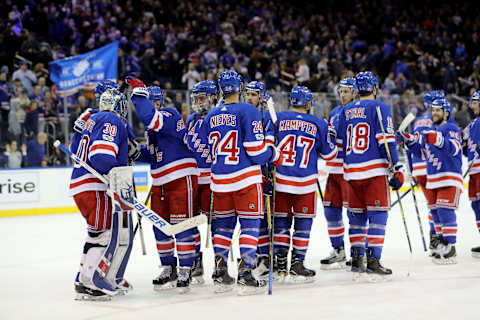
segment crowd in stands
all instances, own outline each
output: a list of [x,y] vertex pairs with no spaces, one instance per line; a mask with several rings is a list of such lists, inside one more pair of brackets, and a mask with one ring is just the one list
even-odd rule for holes
[[[247,79],[264,81],[270,93],[288,92],[295,84],[307,85],[316,94],[315,107],[323,117],[338,103],[336,91],[339,79],[368,69],[377,74],[384,99],[390,102],[397,120],[412,110],[420,115],[425,112],[421,94],[424,90],[435,89],[442,90],[450,96],[456,111],[455,118],[462,128],[470,121],[472,114],[468,106],[468,97],[480,84],[480,23],[475,2],[453,2],[444,0],[415,2],[386,0],[362,1],[333,0],[318,2],[299,0],[294,2],[229,0],[166,1],[96,0],[49,1],[45,0],[8,1],[0,2],[0,136],[0,153],[7,154],[0,161],[0,166],[21,165],[62,165],[66,160],[51,147],[52,139],[63,138],[62,121],[72,121],[83,109],[96,105],[92,91],[83,90],[67,99],[69,116],[63,114],[64,99],[56,94],[55,87],[49,80],[48,62],[87,52],[117,40],[121,43],[118,58],[118,78],[123,79],[128,74],[140,77],[148,84],[157,84],[167,91],[168,103],[185,113],[188,96],[183,90],[189,90],[195,82],[205,79],[214,79],[220,71],[233,68]],[[35,152],[39,158],[34,161],[29,158],[29,144],[36,141]],[[135,132],[141,135],[141,127]]]

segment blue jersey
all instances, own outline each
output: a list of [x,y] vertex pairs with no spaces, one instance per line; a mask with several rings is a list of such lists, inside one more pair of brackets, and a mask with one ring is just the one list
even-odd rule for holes
[[[126,166],[128,161],[128,132],[125,124],[117,114],[109,111],[105,111],[96,113],[89,117],[81,134],[75,133],[70,146],[70,150],[101,174],[107,174],[111,168],[119,166]],[[107,191],[107,185],[103,183],[97,178],[80,165],[75,164],[72,174],[69,193],[72,196],[81,192],[88,191]]]
[[473,163],[469,172],[470,175],[480,173],[480,156],[475,154],[479,152],[477,151],[479,147],[480,137],[480,123],[479,118],[475,118],[475,119],[471,121],[469,125],[465,128],[464,132],[467,139],[467,146],[468,146],[466,155],[469,163],[473,161]]
[[186,136],[185,135],[186,142],[189,147],[193,152],[194,155],[197,162],[199,173],[198,184],[210,184],[211,167],[212,161],[209,148],[208,141],[207,139],[202,139],[198,133],[204,121],[204,117],[198,113],[194,113],[189,116],[186,124],[188,132]]
[[329,161],[335,158],[337,153],[337,149],[335,145],[329,141],[328,134],[328,126],[325,120],[317,117],[313,115],[300,113],[293,111],[278,112],[277,130],[278,146],[283,158],[282,164],[277,168],[276,177],[276,191],[297,194],[304,194],[315,192],[317,187],[318,171],[318,158],[321,157],[325,160]]
[[211,189],[215,192],[226,192],[237,191],[253,184],[262,183],[262,175],[260,166],[267,163],[272,156],[272,151],[266,143],[262,124],[262,116],[259,110],[251,104],[245,103],[234,103],[218,106],[211,110],[205,118],[199,132],[199,136],[208,140],[212,154],[211,179]]
[[170,108],[163,108],[157,111],[150,100],[146,98],[138,96],[132,96],[132,102],[136,108],[139,118],[144,124],[147,130],[147,147],[142,149],[141,157],[138,160],[150,163],[153,185],[158,186],[189,175],[198,175],[197,164],[193,154],[184,142],[184,138],[186,134],[186,130],[184,122],[181,116],[176,109]]
[[434,189],[451,186],[459,188],[463,188],[462,170],[461,131],[455,123],[448,121],[435,129],[442,133],[444,139],[443,146],[440,148],[427,143],[424,135],[420,135],[414,142],[408,144],[408,148],[412,150],[415,155],[422,156],[426,159],[427,171],[427,180],[426,189]]
[[393,164],[398,163],[398,156],[391,112],[388,106],[381,102],[374,100],[359,100],[346,105],[340,114],[338,135],[343,145],[344,153],[344,180],[362,180],[377,176],[383,176],[388,175],[389,163],[384,141],[384,138],[377,112],[377,105],[382,115],[383,125]]
[[[335,174],[343,174],[343,162],[344,156],[343,145],[342,140],[337,138],[336,143],[338,152],[336,158],[333,159],[326,162],[326,169],[328,173]],[[337,133],[339,132],[339,119],[340,115],[344,108],[344,105],[337,105],[332,111],[329,118],[328,122],[333,126]]]
[[[424,176],[427,174],[426,165],[426,160],[423,155],[417,156],[419,155],[414,154],[411,150],[407,148],[406,152],[411,170],[412,176],[416,177],[419,176]],[[424,130],[428,130],[432,128],[433,124],[430,113],[429,115],[424,115],[416,119],[412,126],[413,130],[412,129],[412,134],[418,139],[419,135],[421,135]]]

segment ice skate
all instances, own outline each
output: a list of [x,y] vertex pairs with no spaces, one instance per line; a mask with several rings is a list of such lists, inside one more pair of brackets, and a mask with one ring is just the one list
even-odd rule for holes
[[112,296],[105,293],[98,289],[94,289],[87,287],[86,287],[83,283],[79,282],[75,284],[75,289],[76,295],[74,299],[78,301],[110,301],[112,298]]
[[133,287],[127,280],[123,279],[117,286],[116,291],[118,296],[119,295],[125,295],[129,292],[133,290]]
[[268,279],[270,263],[270,260],[268,255],[263,255],[258,257],[256,265],[256,268],[252,270],[252,274],[253,274],[255,278],[264,280]]
[[361,248],[352,248],[351,270],[352,274],[353,272],[353,278],[352,276],[353,281],[359,281],[365,274],[366,270],[364,257],[361,253]]
[[387,281],[391,280],[392,272],[392,270],[388,268],[383,267],[381,264],[379,260],[373,257],[368,257],[367,260],[367,266],[366,270],[369,282],[376,282]]
[[321,264],[320,269],[323,270],[336,270],[345,269],[346,267],[346,257],[344,247],[340,247],[338,248],[334,248],[331,252],[329,256],[325,258],[320,261]]
[[432,259],[432,260],[435,264],[444,265],[456,264],[457,263],[456,258],[456,250],[455,245],[450,243],[446,244],[441,243],[438,247]]
[[479,259],[480,259],[480,247],[475,247],[471,249],[472,257]]
[[288,259],[287,254],[288,256],[288,250],[284,249],[278,249],[276,255],[277,268],[274,279],[275,281],[280,283],[284,283],[288,274]]
[[316,274],[314,270],[309,269],[304,266],[304,261],[297,258],[292,252],[292,257],[290,271],[289,273],[290,277],[290,281],[294,283],[310,283],[315,281],[315,276]]
[[212,277],[214,284],[214,293],[222,293],[227,292],[233,290],[234,286],[234,280],[228,273],[228,269],[224,262],[223,257],[217,256],[215,259],[215,271]]
[[205,283],[205,281],[203,277],[204,272],[203,265],[203,261],[202,252],[198,253],[200,254],[198,258],[194,261],[194,265],[192,269],[191,276],[191,285],[194,286],[201,285]]
[[175,288],[176,287],[177,277],[177,271],[176,264],[177,266],[176,259],[173,265],[160,266],[160,275],[152,281],[154,288],[155,291],[161,291]]
[[190,290],[191,269],[190,267],[179,267],[178,270],[178,277],[176,285],[179,293],[182,294],[188,293]]
[[429,246],[430,252],[430,257],[434,257],[435,254],[438,247],[442,242],[442,238],[438,235],[430,233],[430,242]]
[[259,280],[255,279],[252,273],[252,269],[246,266],[244,260],[242,259],[239,264],[238,270],[239,270],[238,274],[237,283],[237,293],[242,296],[249,295],[253,295],[263,293],[266,291],[266,280]]

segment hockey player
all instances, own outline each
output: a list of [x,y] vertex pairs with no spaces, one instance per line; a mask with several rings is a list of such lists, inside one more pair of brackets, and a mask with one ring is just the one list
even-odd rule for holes
[[[365,271],[374,278],[392,274],[391,270],[382,266],[380,262],[383,246],[390,202],[390,196],[389,183],[396,191],[400,188],[404,180],[402,167],[399,163],[391,112],[388,106],[376,99],[377,91],[377,81],[374,74],[368,71],[359,73],[355,78],[355,83],[359,96],[359,101],[352,102],[346,105],[339,118],[339,137],[343,141],[344,159],[344,177],[346,181],[348,205],[349,233],[351,246],[352,272],[356,272],[354,279]],[[377,108],[381,111],[384,132],[380,124]],[[366,250],[367,262],[366,270],[362,260]],[[394,166],[389,166],[389,152]],[[389,147],[388,152],[385,144],[384,133]],[[364,247],[367,239],[367,248]]]
[[[217,92],[217,88],[215,82],[211,80],[205,80],[195,84],[191,92],[193,114],[188,117],[186,125],[188,132],[186,139],[188,145],[194,152],[200,175],[198,179],[198,197],[200,213],[208,215],[210,211],[212,192],[210,188],[210,169],[212,160],[209,151],[208,144],[208,140],[202,141],[197,132],[202,124],[205,117],[208,112],[215,104]],[[192,270],[192,284],[204,284],[203,273],[203,268],[200,234],[197,227],[195,229],[195,241],[196,255],[193,269]],[[214,231],[214,227],[215,223],[212,216],[212,234]]]
[[[469,172],[470,179],[469,180],[469,198],[471,202],[471,206],[475,214],[477,227],[480,232],[480,157],[479,152],[480,130],[480,123],[477,116],[480,114],[480,91],[476,91],[471,97],[471,107],[474,112],[475,117],[464,131],[464,138],[467,139],[467,147],[466,154],[471,165],[471,168]],[[472,257],[480,258],[480,247],[475,247],[471,249]]]
[[463,185],[461,170],[461,131],[451,119],[452,108],[446,99],[435,99],[432,104],[432,117],[433,127],[423,131],[421,135],[414,136],[405,132],[399,132],[404,137],[407,147],[418,156],[423,155],[427,160],[427,173],[426,194],[428,205],[431,209],[432,216],[435,224],[441,227],[436,230],[439,235],[441,242],[434,250],[433,262],[439,264],[455,264],[456,251],[455,249],[457,226],[455,211],[458,207],[459,200]]
[[[198,173],[196,160],[184,141],[186,130],[184,122],[180,114],[175,109],[163,107],[163,93],[159,87],[151,87],[147,89],[142,81],[138,79],[127,77],[126,81],[132,89],[132,102],[135,106],[139,117],[147,129],[147,148],[142,149],[142,155],[141,159],[150,162],[153,181],[151,201],[152,210],[159,213],[166,221],[173,224],[181,222],[198,214],[198,204],[196,199],[198,192]],[[173,236],[168,236],[154,227],[157,250],[161,261],[160,275],[153,280],[154,289],[159,290],[177,287],[181,294],[189,291],[191,269],[192,269],[195,257],[195,229],[190,229],[177,234],[175,236],[179,265],[177,275],[177,261],[174,256],[175,242]]]
[[[266,143],[274,145],[274,128],[267,105],[268,98],[264,83],[257,81],[252,81],[245,86],[245,101],[255,106],[260,112],[262,116],[262,124]],[[266,210],[264,210],[264,216],[260,223],[256,262],[257,271],[261,277],[267,276],[270,263],[269,256],[269,246],[268,219]],[[262,166],[263,184],[263,192],[264,196],[272,197],[272,181],[271,166],[265,165],[267,166]]]
[[[74,197],[74,201],[88,224],[88,234],[82,255],[80,271],[76,279],[75,291],[77,292],[77,299],[96,300],[108,300],[119,291],[127,290],[132,287],[123,278],[131,250],[133,229],[131,215],[124,215],[124,210],[132,210],[131,206],[120,199],[113,201],[106,193],[108,186],[101,182],[80,165],[76,164],[72,173],[69,194]],[[111,87],[100,95],[99,112],[93,113],[87,111],[75,123],[75,132],[70,148],[80,158],[101,174],[107,175],[110,180],[120,180],[131,188],[133,172],[131,167],[127,167],[128,155],[128,132],[125,120],[127,104],[126,97],[116,89]],[[118,194],[124,194],[111,185],[111,189]],[[126,230],[122,230],[124,220],[128,220]],[[125,244],[121,250],[119,245]]]
[[241,258],[238,269],[237,285],[239,286],[239,294],[252,294],[260,291],[264,291],[265,281],[257,281],[251,273],[255,263],[255,253],[257,248],[260,220],[263,215],[263,198],[261,185],[262,181],[261,166],[272,160],[279,158],[274,147],[266,144],[262,126],[262,117],[259,111],[251,104],[239,102],[243,84],[241,77],[234,71],[220,73],[218,83],[225,99],[224,103],[211,110],[205,118],[202,126],[200,135],[208,138],[212,154],[211,179],[211,188],[214,194],[214,211],[216,219],[216,229],[213,241],[215,256],[215,273],[213,277],[216,293],[232,289],[233,279],[229,276],[227,268],[227,259],[234,229],[238,218],[241,230],[239,241]]
[[[333,249],[330,255],[320,261],[321,265],[321,269],[327,270],[331,269],[344,268],[346,261],[346,257],[344,247],[344,227],[342,215],[342,207],[347,201],[346,190],[343,175],[343,160],[344,154],[342,141],[338,138],[336,142],[338,150],[337,158],[326,162],[326,167],[329,174],[327,180],[324,201],[323,200],[324,212],[328,226],[328,232]],[[328,121],[335,131],[338,131],[338,121],[340,113],[343,111],[344,106],[353,101],[356,95],[355,88],[355,78],[346,78],[340,81],[339,88],[339,93],[342,104],[334,108],[331,113]]]
[[[288,271],[287,261],[290,248],[290,242],[292,242],[291,264],[289,272],[291,279],[295,282],[307,282],[312,281],[316,271],[304,267],[304,262],[308,247],[312,223],[316,213],[316,209],[318,169],[318,158],[322,157],[326,161],[332,161],[337,155],[337,148],[328,137],[328,126],[326,121],[309,114],[313,99],[313,95],[307,87],[297,86],[292,89],[290,96],[291,111],[278,112],[278,120],[276,124],[278,147],[281,154],[281,165],[277,168],[276,177],[276,187],[274,222],[274,234],[275,252],[280,282],[284,279]],[[293,236],[290,232],[293,222]]]

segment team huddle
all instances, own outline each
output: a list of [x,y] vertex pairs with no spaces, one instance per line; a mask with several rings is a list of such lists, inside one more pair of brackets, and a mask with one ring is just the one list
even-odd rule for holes
[[[263,83],[254,80],[245,86],[240,75],[233,71],[220,73],[218,82],[207,80],[197,83],[192,90],[192,113],[185,123],[177,109],[165,107],[163,93],[160,87],[148,87],[139,79],[127,77],[131,102],[145,127],[146,145],[138,144],[126,118],[129,102],[116,83],[105,81],[97,85],[98,109],[87,109],[76,121],[70,151],[108,180],[108,185],[77,162],[74,167],[69,191],[87,223],[88,232],[75,285],[78,300],[110,300],[112,296],[126,293],[133,288],[124,278],[135,234],[132,218],[131,194],[114,186],[120,184],[134,187],[132,165],[136,162],[148,162],[152,178],[151,209],[171,225],[179,224],[199,215],[208,215],[207,244],[212,237],[214,256],[213,284],[216,294],[236,289],[239,295],[263,293],[272,282],[313,282],[317,272],[304,266],[313,222],[317,211],[317,192],[322,193],[318,180],[318,159],[324,159],[329,174],[323,199],[324,212],[333,251],[320,261],[322,270],[350,267],[355,279],[364,275],[374,281],[391,277],[393,271],[380,263],[389,211],[391,207],[390,188],[398,192],[405,179],[404,167],[399,161],[397,146],[401,143],[406,149],[409,171],[428,201],[430,228],[430,247],[432,259],[437,264],[455,263],[457,226],[455,213],[463,187],[462,170],[462,132],[451,119],[452,107],[440,91],[424,93],[425,104],[431,111],[431,115],[420,117],[412,124],[413,131],[395,131],[390,107],[376,99],[379,92],[375,75],[370,72],[361,72],[354,78],[343,79],[339,84],[340,105],[333,109],[328,120],[310,114],[314,96],[306,86],[296,86],[291,90],[289,110],[277,113]],[[176,289],[183,293],[205,282],[199,230],[196,226],[170,235],[154,225],[153,229],[161,265],[159,275],[152,280],[154,290]],[[477,145],[480,138],[480,125],[474,119],[463,135],[466,145],[463,149],[471,164],[469,194],[480,230],[480,162]],[[232,278],[227,269],[232,243],[238,237],[240,252],[237,279]],[[343,207],[347,210],[351,260],[347,261],[344,240]],[[478,115],[480,93],[472,95],[472,106]],[[480,248],[472,248],[472,253],[480,257]],[[238,222],[240,232],[234,235]]]

